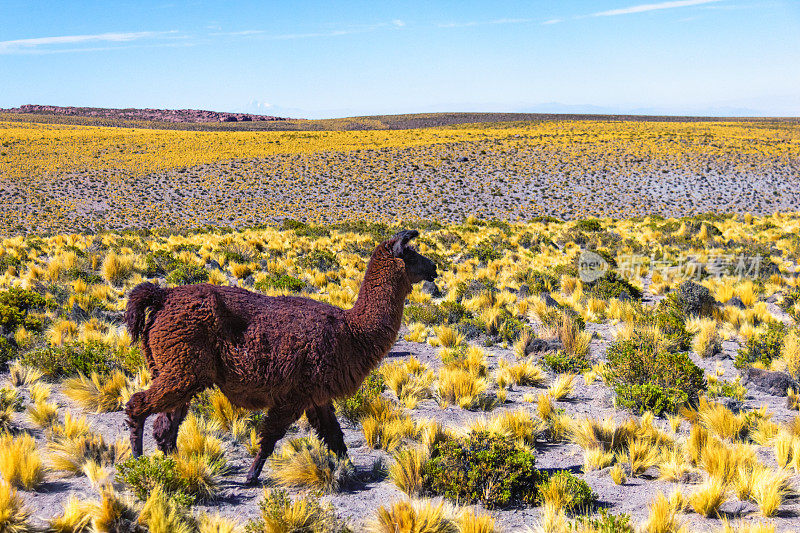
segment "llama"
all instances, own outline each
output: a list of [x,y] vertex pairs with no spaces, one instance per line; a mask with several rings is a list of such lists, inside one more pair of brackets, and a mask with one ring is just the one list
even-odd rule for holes
[[239,288],[199,284],[166,289],[145,282],[131,290],[124,319],[134,343],[141,339],[142,349],[154,379],[148,390],[133,394],[126,406],[133,456],[142,454],[144,422],[150,414],[161,413],[154,424],[154,437],[160,450],[167,452],[175,449],[179,426],[194,395],[215,384],[234,405],[249,409],[269,409],[259,428],[260,447],[247,476],[247,484],[256,484],[265,462],[290,425],[305,413],[312,427],[329,448],[341,458],[348,452],[331,400],[352,395],[372,369],[376,368],[394,343],[401,323],[405,301],[415,283],[437,277],[435,264],[407,244],[420,233],[404,230],[376,247],[369,262],[355,305],[348,310],[306,298],[290,296],[270,297]]

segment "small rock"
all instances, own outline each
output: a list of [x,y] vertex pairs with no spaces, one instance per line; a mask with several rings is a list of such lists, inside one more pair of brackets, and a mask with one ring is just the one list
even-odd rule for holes
[[738,296],[734,296],[728,300],[725,304],[726,305],[735,307],[741,309],[745,309],[746,307],[744,303],[742,301]]
[[527,298],[530,294],[530,289],[527,283],[522,283],[519,288],[517,292],[517,293],[518,298]]
[[469,158],[467,157],[459,157],[459,158],[455,160],[458,162],[465,162],[469,161]]
[[90,317],[89,313],[79,306],[78,303],[74,303],[70,312],[70,319],[78,323],[88,321]]
[[542,292],[540,296],[541,298],[548,307],[552,307],[557,309],[561,309],[561,305],[554,299],[552,297],[549,292]]
[[619,295],[618,297],[617,297],[619,301],[623,302],[630,301],[631,297],[629,293],[625,290],[623,290]]
[[796,388],[796,382],[786,373],[760,369],[752,367],[748,367],[743,373],[742,383],[748,387],[775,396],[787,396],[787,390],[790,388]]
[[770,303],[774,303],[778,302],[779,298],[777,294],[773,294],[765,299],[765,302]]
[[435,282],[429,281],[425,281],[422,286],[422,292],[431,296],[435,298],[443,296]]
[[543,339],[537,338],[533,338],[528,341],[525,347],[525,356],[535,353],[547,352],[553,349],[550,343]]
[[118,324],[122,322],[124,317],[124,313],[120,311],[113,311],[97,309],[91,314],[97,319],[111,324]]
[[206,268],[210,270],[221,270],[221,265],[216,261],[212,259],[206,262]]

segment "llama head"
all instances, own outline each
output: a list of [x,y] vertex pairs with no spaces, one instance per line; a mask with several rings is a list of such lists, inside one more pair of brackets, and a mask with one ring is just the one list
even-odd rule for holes
[[418,253],[413,247],[408,244],[411,239],[418,236],[419,232],[415,230],[405,230],[399,232],[384,244],[394,258],[401,260],[402,266],[411,284],[425,280],[432,281],[437,277],[436,266],[434,262]]

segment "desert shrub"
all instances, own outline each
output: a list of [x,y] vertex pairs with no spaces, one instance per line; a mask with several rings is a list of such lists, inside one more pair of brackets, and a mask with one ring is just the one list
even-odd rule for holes
[[170,251],[164,250],[160,250],[150,253],[145,256],[145,263],[144,276],[150,278],[154,277],[165,276],[170,272],[181,266],[181,262],[174,257]]
[[680,284],[676,293],[670,295],[672,302],[680,309],[684,316],[700,316],[707,317],[713,315],[713,310],[717,303],[711,294],[708,288],[688,280]]
[[585,516],[577,518],[574,523],[572,529],[583,532],[610,533],[635,533],[635,528],[631,523],[630,515],[626,514],[615,515],[610,513],[605,509],[600,509],[600,517],[593,517]]
[[439,495],[460,503],[481,503],[488,508],[503,507],[522,502],[531,503],[535,502],[540,475],[535,466],[535,457],[533,453],[520,447],[508,438],[483,432],[476,432],[463,439],[449,437],[436,444],[432,451],[430,460],[425,463],[422,472],[424,489],[429,493]]
[[560,286],[560,279],[549,273],[529,268],[519,273],[515,276],[516,281],[528,284],[528,289],[530,294],[539,294],[543,292],[551,292],[559,290]]
[[466,255],[477,258],[481,263],[485,263],[502,258],[502,248],[497,248],[497,243],[492,240],[488,240],[479,243],[470,248]]
[[332,251],[325,249],[319,249],[311,251],[300,258],[299,258],[298,262],[302,267],[310,269],[316,269],[323,272],[331,271],[339,267],[339,263],[337,257]]
[[633,285],[614,271],[608,271],[600,278],[589,285],[588,292],[600,298],[605,299],[618,298],[624,292],[634,299],[641,299],[642,293],[640,289]]
[[455,295],[457,300],[468,299],[485,292],[497,293],[498,289],[495,281],[488,279],[472,279],[472,280],[459,282],[455,289]]
[[676,303],[673,295],[670,295],[661,302],[654,313],[642,313],[638,315],[637,322],[642,325],[651,326],[658,328],[664,338],[666,344],[673,349],[678,350],[688,350],[691,344],[692,336],[687,330],[685,317],[680,308]]
[[379,371],[373,371],[368,375],[355,394],[347,398],[335,401],[335,405],[338,413],[351,423],[356,424],[363,418],[369,414],[369,408],[371,403],[384,391],[386,387],[383,376]]
[[495,335],[498,340],[508,342],[510,345],[520,338],[524,331],[529,330],[530,328],[526,321],[512,316],[504,316],[504,318],[497,329]]
[[195,497],[189,493],[186,481],[182,477],[177,467],[174,457],[157,454],[152,456],[143,455],[137,458],[130,458],[116,465],[117,471],[115,481],[125,483],[140,501],[146,501],[149,495],[156,487],[160,487],[169,498],[181,505],[190,505],[195,502]]
[[291,292],[299,292],[307,286],[304,281],[286,274],[280,275],[272,275],[255,283],[255,289],[262,291],[266,291],[270,289],[287,290]]
[[656,335],[651,332],[636,331],[631,338],[614,342],[608,347],[607,354],[609,371],[614,387],[618,403],[623,406],[642,411],[650,410],[657,414],[664,412],[674,412],[684,404],[695,404],[698,400],[700,392],[706,388],[702,370],[693,363],[686,353],[667,350],[660,343]]
[[459,321],[456,327],[457,331],[464,336],[466,340],[473,340],[486,332],[486,324],[479,318],[469,318],[465,317]]
[[758,332],[747,339],[746,345],[739,350],[735,361],[735,365],[740,368],[754,362],[759,362],[763,365],[768,368],[773,359],[780,358],[782,345],[788,330],[785,324],[782,322],[767,322],[766,330],[762,332]]
[[542,501],[548,494],[556,496],[560,503],[560,507],[569,512],[587,508],[593,504],[597,497],[593,492],[591,488],[585,481],[578,478],[566,470],[560,470],[542,480],[538,486],[539,500]]
[[602,226],[600,221],[596,219],[585,219],[576,221],[575,228],[576,228],[582,231],[593,232],[600,231],[602,230]]
[[446,301],[439,304],[426,303],[422,304],[411,304],[404,307],[404,316],[407,322],[420,322],[427,325],[454,324],[471,315],[471,313],[459,302]]
[[6,290],[0,291],[0,328],[4,328],[8,332],[12,332],[16,330],[18,326],[24,326],[26,329],[34,331],[41,331],[44,325],[41,319],[37,316],[30,314],[30,311],[39,310],[43,310],[47,304],[46,300],[38,293],[28,290],[13,287]]
[[114,366],[113,357],[109,357],[109,348],[103,344],[95,341],[91,341],[87,343],[73,342],[56,347],[50,346],[30,351],[21,358],[21,363],[26,366],[37,368],[50,378],[59,378],[81,373],[87,375],[96,372],[100,374],[108,374]]
[[574,354],[567,353],[562,350],[555,352],[550,352],[543,355],[542,360],[544,364],[554,372],[559,373],[571,372],[572,373],[581,373],[591,368],[591,364],[585,354],[572,353]]
[[785,312],[791,315],[796,321],[800,319],[800,315],[796,312],[794,306],[797,301],[800,300],[800,289],[794,289],[786,294],[778,305]]
[[286,218],[282,221],[281,228],[283,230],[293,230],[297,236],[318,237],[325,237],[330,236],[330,232],[327,227],[316,225],[312,225],[296,220]]
[[182,264],[167,274],[166,279],[167,283],[174,285],[183,285],[207,282],[209,279],[209,273],[205,268],[199,265],[189,264]]
[[5,368],[8,362],[16,357],[18,352],[18,348],[15,343],[4,336],[0,336],[0,368]]

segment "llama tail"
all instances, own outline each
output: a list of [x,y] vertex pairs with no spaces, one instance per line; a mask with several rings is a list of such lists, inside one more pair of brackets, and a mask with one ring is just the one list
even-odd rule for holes
[[152,283],[141,283],[132,290],[129,296],[124,317],[125,324],[135,344],[148,327],[146,323],[147,315],[147,311],[149,308],[151,318],[163,305],[167,290],[159,287]]

